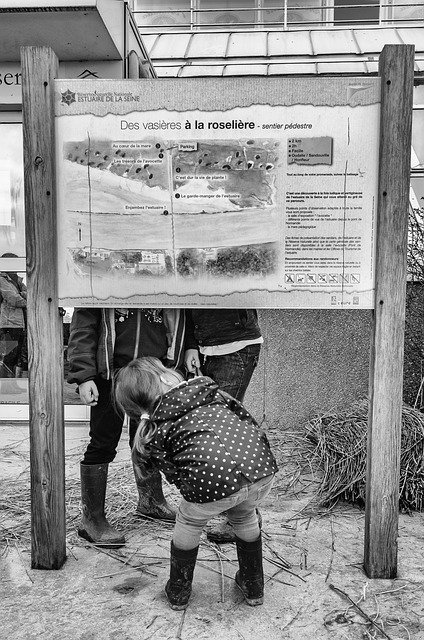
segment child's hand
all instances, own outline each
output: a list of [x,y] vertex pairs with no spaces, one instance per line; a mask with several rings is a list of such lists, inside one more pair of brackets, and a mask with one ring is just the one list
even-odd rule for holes
[[184,362],[185,366],[189,374],[196,374],[200,367],[200,362],[199,353],[197,349],[188,349],[185,351]]
[[81,399],[84,404],[91,406],[96,406],[97,404],[99,395],[97,387],[93,380],[89,380],[79,385],[79,394]]

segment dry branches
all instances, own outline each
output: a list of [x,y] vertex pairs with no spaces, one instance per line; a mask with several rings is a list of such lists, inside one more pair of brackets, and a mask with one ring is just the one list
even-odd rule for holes
[[[307,426],[307,436],[316,446],[310,458],[321,468],[323,474],[318,493],[320,505],[332,505],[340,498],[362,506],[365,501],[365,487],[367,440],[368,400],[364,400],[353,405],[349,410],[333,414],[329,413],[317,416]],[[399,505],[402,510],[409,511],[424,511],[424,413],[403,404],[402,416],[401,461],[399,496]]]

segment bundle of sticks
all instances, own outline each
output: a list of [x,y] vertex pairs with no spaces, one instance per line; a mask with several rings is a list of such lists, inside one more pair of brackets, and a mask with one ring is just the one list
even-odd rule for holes
[[[362,400],[352,405],[348,410],[340,412],[320,414],[314,417],[307,425],[307,438],[314,446],[310,458],[311,462],[318,465],[321,471],[321,478],[318,491],[318,498],[321,506],[331,506],[340,499],[362,506],[365,502],[365,490],[367,443],[368,400]],[[403,511],[424,511],[424,413],[405,404],[402,409],[401,462],[399,493],[399,508]]]

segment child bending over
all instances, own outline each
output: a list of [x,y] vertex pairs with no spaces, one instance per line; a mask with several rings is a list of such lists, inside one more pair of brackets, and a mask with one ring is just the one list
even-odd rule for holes
[[154,467],[162,471],[170,482],[176,485],[182,496],[177,515],[171,546],[170,577],[164,589],[172,609],[181,610],[187,607],[191,592],[191,586],[202,529],[211,518],[225,511],[235,531],[239,570],[234,578],[247,603],[253,606],[262,604],[264,587],[261,533],[258,521],[257,507],[270,492],[277,466],[266,437],[252,417],[240,403],[218,388],[209,377],[196,377],[186,382],[177,371],[165,368],[157,358],[146,357],[134,360],[120,370],[115,379],[115,398],[118,408],[140,422],[134,441],[133,454],[138,460],[138,468],[147,473]]

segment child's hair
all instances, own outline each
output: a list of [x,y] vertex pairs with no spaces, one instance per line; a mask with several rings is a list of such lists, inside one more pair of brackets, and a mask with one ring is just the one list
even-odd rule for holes
[[143,357],[134,360],[119,370],[114,379],[114,400],[116,408],[131,418],[140,421],[135,435],[132,452],[134,460],[139,456],[144,459],[149,459],[149,444],[155,436],[157,427],[149,418],[162,394],[163,390],[161,377],[172,372],[175,376],[175,383],[182,381],[183,377],[175,371],[165,367],[158,358],[151,357]]

